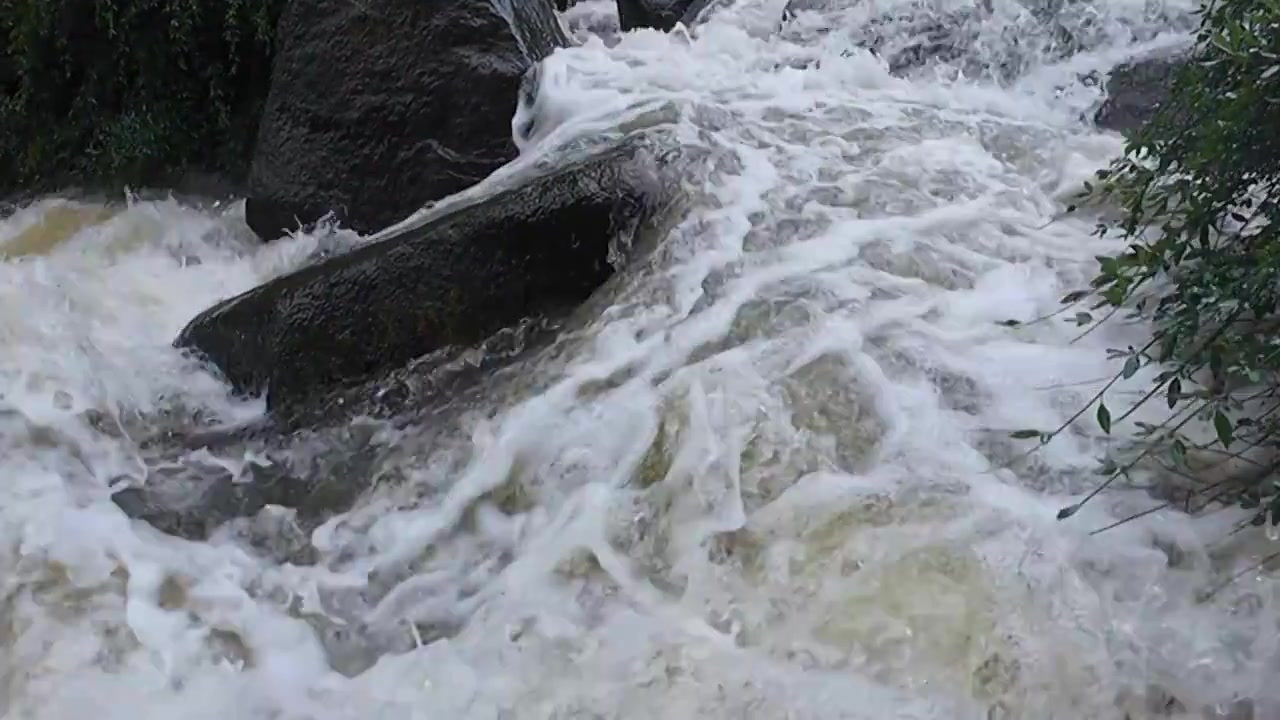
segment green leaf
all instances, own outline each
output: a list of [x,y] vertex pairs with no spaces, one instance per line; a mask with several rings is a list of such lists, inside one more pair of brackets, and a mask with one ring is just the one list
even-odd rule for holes
[[1186,458],[1186,449],[1185,445],[1181,440],[1175,439],[1171,444],[1170,453],[1176,467],[1183,468],[1187,466]]
[[1140,362],[1137,354],[1129,356],[1125,363],[1121,374],[1123,379],[1129,379],[1140,369]]
[[1074,316],[1074,320],[1077,326],[1082,326],[1093,321],[1093,317],[1090,313],[1081,311]]
[[1078,290],[1070,293],[1063,297],[1059,302],[1063,304],[1069,304],[1077,302],[1089,296],[1091,292],[1090,290]]
[[1010,437],[1013,439],[1025,439],[1038,438],[1044,435],[1041,431],[1033,429],[1024,429],[1016,431],[1010,433]]
[[1219,441],[1225,448],[1229,448],[1233,439],[1233,432],[1231,423],[1224,413],[1217,411],[1214,416],[1213,423]]
[[1099,402],[1096,418],[1099,425],[1105,433],[1110,434],[1111,428],[1111,415],[1104,402]]
[[1080,508],[1080,504],[1068,506],[1059,510],[1057,514],[1057,519],[1061,520],[1069,518],[1075,514]]
[[1013,319],[1005,319],[1007,320],[998,321],[997,324],[1006,327],[1016,327],[1022,324],[1020,321]]
[[1175,378],[1169,382],[1167,397],[1168,406],[1170,409],[1174,408],[1176,404],[1181,397],[1181,383],[1179,378]]

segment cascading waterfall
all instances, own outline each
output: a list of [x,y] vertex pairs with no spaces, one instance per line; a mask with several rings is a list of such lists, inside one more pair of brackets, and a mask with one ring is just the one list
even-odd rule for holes
[[[1087,424],[1027,457],[1010,430],[1058,425],[1115,369],[1103,350],[1141,342],[1141,326],[1110,325],[1080,340],[1072,323],[1000,324],[1042,316],[1091,277],[1094,256],[1117,249],[1085,216],[1062,216],[1065,199],[1123,146],[1082,121],[1102,92],[1089,78],[1139,49],[1187,42],[1193,3],[1110,0],[1043,9],[994,0],[988,16],[960,20],[961,50],[897,75],[860,46],[872,19],[896,8],[905,19],[878,28],[889,50],[922,27],[906,4],[811,2],[784,23],[781,0],[723,6],[695,28],[615,34],[610,2],[586,0],[564,15],[579,46],[548,57],[514,127],[526,162],[584,138],[647,125],[670,135],[695,159],[685,180],[688,210],[649,259],[607,286],[563,339],[481,390],[480,401],[429,426],[363,425],[297,442],[290,452],[313,472],[376,486],[353,509],[306,536],[278,509],[223,528],[207,542],[186,542],[127,519],[108,498],[110,485],[176,472],[150,452],[154,436],[194,418],[236,424],[263,412],[170,348],[175,332],[204,307],[357,239],[329,228],[262,246],[243,228],[239,207],[199,207],[155,199],[108,207],[45,199],[0,221],[0,704],[4,718],[515,718],[1053,718],[1274,717],[1280,707],[1270,679],[1277,655],[1277,584],[1251,575],[1202,602],[1201,593],[1264,552],[1265,537],[1227,535],[1231,511],[1192,518],[1170,509],[1093,537],[1088,533],[1153,503],[1141,489],[1108,493],[1064,523],[1054,513],[1093,485],[1094,460],[1108,441]],[[265,460],[237,447],[191,453],[181,462],[241,476]],[[958,2],[930,10],[937,18],[972,9]],[[1116,390],[1146,388],[1141,372]]]

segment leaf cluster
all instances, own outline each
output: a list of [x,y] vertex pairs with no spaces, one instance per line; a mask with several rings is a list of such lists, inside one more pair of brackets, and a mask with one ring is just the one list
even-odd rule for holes
[[[1273,459],[1280,441],[1280,316],[1276,315],[1280,289],[1280,200],[1275,194],[1280,178],[1280,21],[1280,0],[1213,0],[1201,8],[1201,23],[1193,50],[1176,71],[1170,97],[1147,125],[1127,140],[1125,152],[1086,186],[1081,202],[1108,204],[1121,209],[1120,220],[1098,224],[1099,235],[1118,235],[1127,242],[1124,252],[1098,258],[1099,270],[1089,289],[1062,298],[1069,307],[1091,300],[1090,310],[1105,313],[1096,321],[1091,312],[1076,312],[1077,323],[1101,323],[1118,315],[1150,323],[1153,338],[1146,347],[1110,351],[1124,367],[1090,402],[1097,423],[1106,434],[1147,402],[1162,402],[1172,415],[1160,425],[1136,424],[1138,441],[1125,458],[1104,457],[1098,474],[1105,476],[1099,491],[1143,462],[1156,461],[1171,473],[1196,477],[1188,456],[1210,454],[1258,466],[1245,483],[1202,484],[1197,494],[1209,501],[1230,499],[1253,511],[1253,524],[1280,524],[1280,487]],[[1106,394],[1115,382],[1134,376],[1148,364],[1158,369],[1151,388],[1130,408],[1116,417],[1106,403]],[[1212,430],[1210,442],[1193,442],[1186,432],[1192,422]],[[1050,441],[1057,431],[1020,430],[1013,436]],[[1059,517],[1072,516],[1079,505],[1064,509]]]

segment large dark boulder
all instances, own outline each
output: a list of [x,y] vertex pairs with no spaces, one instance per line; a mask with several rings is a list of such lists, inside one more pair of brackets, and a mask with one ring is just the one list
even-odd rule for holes
[[1094,121],[1097,128],[1124,133],[1130,133],[1139,129],[1147,123],[1170,96],[1170,88],[1176,73],[1188,60],[1182,55],[1166,55],[1138,60],[1120,65],[1110,72],[1105,85],[1106,98],[1095,114]]
[[[170,534],[199,540],[229,520],[255,515],[268,504],[292,508],[306,528],[348,508],[370,486],[380,450],[375,439],[379,424],[426,426],[424,432],[448,422],[451,403],[479,399],[519,360],[550,341],[577,308],[580,322],[592,306],[584,301],[622,265],[649,248],[635,243],[658,236],[680,203],[669,165],[677,155],[673,147],[639,136],[585,154],[549,170],[535,168],[490,181],[500,189],[476,188],[477,198],[393,228],[363,246],[276,279],[207,310],[192,321],[175,342],[212,361],[238,389],[249,394],[265,388],[274,419],[245,431],[209,432],[177,438],[165,432],[150,450],[166,472],[153,472],[146,486],[118,490],[112,498],[126,513]],[[237,482],[189,453],[189,449],[253,448],[254,457],[274,459],[248,468],[251,482]]]
[[448,347],[470,347],[526,318],[564,315],[585,300],[616,271],[609,258],[610,245],[634,224],[646,220],[665,195],[650,158],[655,156],[646,140],[636,139],[600,150],[549,173],[517,181],[498,192],[457,209],[447,209],[433,219],[389,231],[389,236],[276,279],[204,311],[181,332],[174,344],[196,351],[219,369],[236,390],[248,394],[266,392],[269,411],[287,426],[329,396],[380,376],[426,354]]
[[249,226],[267,241],[331,212],[347,227],[368,233],[398,222],[427,203],[450,195],[478,182],[517,155],[510,125],[522,76],[535,62],[568,43],[549,0],[362,0],[292,0],[277,29],[278,50],[251,171],[245,213]]

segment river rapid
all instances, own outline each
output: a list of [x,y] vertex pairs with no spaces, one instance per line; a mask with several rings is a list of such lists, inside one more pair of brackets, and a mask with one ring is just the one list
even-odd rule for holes
[[[1057,310],[1061,296],[1087,285],[1099,255],[1119,246],[1092,234],[1094,218],[1062,214],[1070,195],[1123,144],[1086,123],[1102,92],[1088,77],[1141,49],[1187,42],[1191,5],[1111,0],[1062,6],[1056,18],[1088,47],[1063,59],[1029,8],[999,0],[961,55],[896,76],[852,37],[889,4],[814,2],[782,27],[779,0],[742,0],[690,32],[592,36],[614,20],[610,3],[588,0],[564,16],[583,45],[554,54],[541,74],[538,136],[521,143],[527,158],[574,139],[629,126],[659,126],[698,159],[687,176],[688,211],[649,256],[604,289],[569,335],[438,423],[397,428],[357,423],[343,441],[299,443],[319,472],[378,487],[308,536],[274,508],[198,543],[167,536],[125,517],[108,497],[113,483],[161,482],[166,471],[145,449],[149,435],[190,421],[243,422],[262,413],[169,346],[178,329],[206,306],[358,239],[329,228],[262,246],[242,223],[242,206],[151,198],[110,205],[46,198],[0,221],[0,717],[19,719],[779,718],[1062,719],[1279,718],[1276,581],[1254,571],[1202,602],[1203,593],[1269,552],[1264,535],[1230,534],[1238,512],[1156,513],[1096,536],[1089,532],[1157,503],[1139,488],[1104,494],[1066,522],[1054,515],[1097,483],[1094,467],[1107,442],[1089,418],[1029,458],[1009,431],[1057,426],[1119,368],[1104,349],[1142,343],[1144,327],[1114,323],[1089,334],[1063,318],[1008,328]],[[193,453],[183,461],[242,477],[264,460],[248,448]],[[1113,389],[1117,407],[1151,380],[1146,371]],[[361,463],[342,463],[359,434]]]

